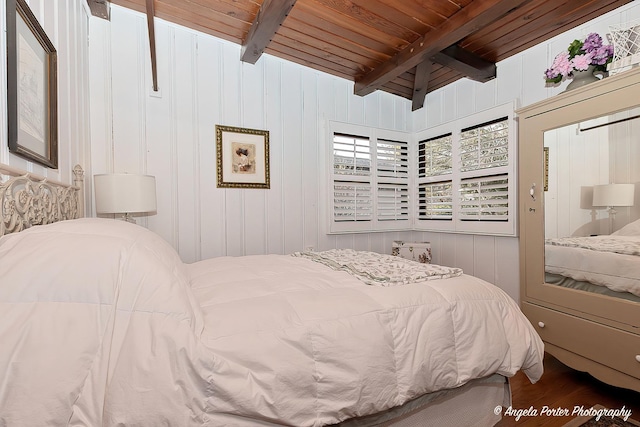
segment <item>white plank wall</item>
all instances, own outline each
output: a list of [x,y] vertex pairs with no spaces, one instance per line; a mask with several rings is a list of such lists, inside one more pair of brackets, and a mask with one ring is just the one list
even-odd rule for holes
[[[91,172],[140,172],[156,175],[158,190],[158,213],[140,222],[169,240],[186,262],[217,256],[292,252],[310,247],[320,250],[338,247],[389,252],[393,240],[431,241],[435,263],[460,267],[503,288],[515,299],[519,299],[518,238],[418,232],[327,235],[325,193],[326,121],[335,120],[405,131],[418,131],[516,99],[523,106],[560,93],[567,84],[546,88],[542,76],[554,57],[572,41],[594,31],[605,35],[610,24],[620,24],[640,16],[640,7],[634,2],[498,64],[498,78],[483,85],[464,79],[426,96],[425,108],[411,113],[410,102],[379,91],[362,98],[353,95],[353,83],[266,55],[255,66],[239,62],[239,46],[156,19],[156,36],[160,93],[152,94],[145,16],[113,5],[111,22],[90,18],[91,132]],[[265,129],[270,131],[271,190],[216,189],[215,160],[215,124]]]
[[[611,132],[610,139],[617,142],[610,147],[610,168],[609,183],[635,183],[635,191],[634,206],[630,207],[620,207],[616,208],[617,213],[614,218],[612,226],[613,230],[619,230],[624,224],[640,219],[640,119],[635,119],[624,123],[616,125],[615,129]],[[627,117],[632,117],[640,114],[640,108],[637,108],[628,113]],[[606,179],[601,183],[607,183]]]
[[[266,55],[254,66],[239,62],[239,46],[156,19],[159,93],[152,93],[146,22],[144,15],[113,5],[111,22],[90,18],[91,106],[92,132],[91,154],[93,173],[118,172],[148,173],[156,176],[158,192],[158,213],[138,222],[157,232],[173,245],[187,262],[215,256],[294,252],[312,247],[317,250],[344,247],[390,252],[392,240],[411,237],[411,233],[381,233],[369,235],[330,236],[326,234],[324,176],[322,166],[328,141],[325,130],[327,120],[338,120],[406,131],[410,129],[409,101],[384,93],[377,93],[365,98],[354,96],[352,83]],[[271,190],[216,188],[215,161],[215,124],[270,130]]]
[[[54,170],[26,160],[9,152],[7,129],[7,107],[6,90],[2,90],[3,95],[0,100],[0,162],[56,180],[71,183],[73,179],[73,165],[80,163],[86,168],[90,167],[88,157],[90,130],[89,112],[88,39],[88,17],[90,13],[84,0],[27,0],[28,4],[57,51],[58,67],[58,123],[59,169]],[[6,2],[2,1],[0,7],[0,86],[7,88]]]
[[549,182],[548,191],[544,193],[545,211],[545,237],[586,236],[607,233],[608,222],[604,225],[602,219],[607,215],[602,209],[594,210],[589,209],[592,203],[592,186],[609,182],[609,127],[604,127],[577,134],[578,124],[545,133],[545,144],[549,149]]

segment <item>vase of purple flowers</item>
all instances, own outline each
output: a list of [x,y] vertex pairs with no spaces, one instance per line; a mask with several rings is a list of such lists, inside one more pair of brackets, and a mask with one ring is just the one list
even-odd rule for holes
[[569,91],[588,84],[600,80],[599,78],[594,75],[595,70],[595,66],[591,65],[585,70],[575,70],[572,72],[573,78],[566,87],[565,91]]
[[566,79],[573,78],[566,90],[574,89],[588,83],[599,80],[594,74],[600,72],[606,74],[607,66],[613,59],[613,45],[604,45],[601,37],[596,33],[590,33],[584,41],[574,40],[569,46],[567,50],[560,53],[556,56],[551,67],[545,71],[545,79],[547,83],[557,84]]

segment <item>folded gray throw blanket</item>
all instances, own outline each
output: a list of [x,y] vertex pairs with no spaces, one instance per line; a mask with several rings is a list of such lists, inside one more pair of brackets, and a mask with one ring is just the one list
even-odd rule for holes
[[366,284],[380,286],[393,286],[417,283],[428,280],[443,279],[463,275],[462,269],[421,263],[394,256],[364,251],[357,251],[349,249],[333,249],[319,252],[295,252],[291,256],[302,257],[323,264],[335,270],[348,272]]

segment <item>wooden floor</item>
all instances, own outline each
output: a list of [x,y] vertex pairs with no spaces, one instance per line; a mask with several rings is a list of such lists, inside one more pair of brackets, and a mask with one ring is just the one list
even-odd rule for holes
[[[544,366],[545,371],[540,381],[532,385],[523,373],[519,371],[511,380],[512,396],[512,409],[526,409],[532,407],[540,412],[544,405],[550,408],[566,408],[571,412],[575,406],[583,406],[587,409],[594,405],[599,404],[607,408],[618,409],[624,407],[632,411],[631,419],[640,420],[640,393],[607,385],[595,379],[588,374],[576,371],[567,367],[550,355],[545,354]],[[521,417],[517,422],[513,416],[505,416],[496,426],[503,427],[517,426],[530,427],[535,426],[558,427],[562,426],[577,416],[562,416],[552,417],[539,415],[532,417]]]

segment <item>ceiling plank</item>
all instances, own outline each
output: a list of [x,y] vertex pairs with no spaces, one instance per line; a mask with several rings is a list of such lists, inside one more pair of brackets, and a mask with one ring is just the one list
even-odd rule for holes
[[157,69],[155,35],[154,18],[155,14],[154,7],[154,0],[146,0],[146,10],[148,31],[150,47],[151,64],[153,91],[158,92]]
[[354,90],[357,95],[364,96],[376,90],[386,83],[444,49],[456,43],[476,31],[531,0],[477,0],[456,13],[434,30],[423,36],[365,75],[356,82]]
[[456,45],[452,45],[446,49],[435,54],[432,58],[432,60],[446,67],[459,72],[463,74],[472,80],[484,83],[496,77],[496,64],[483,58]]
[[241,53],[241,61],[255,64],[260,57],[295,4],[297,0],[265,0],[261,6],[242,46]]
[[110,19],[109,13],[110,11],[110,6],[108,0],[87,0],[87,3],[91,11],[92,15],[106,20]]
[[[487,39],[485,29],[473,35],[475,46],[468,46],[467,43],[461,44],[465,49],[474,51],[484,57],[492,57],[493,60],[498,61],[538,44],[539,40],[547,40],[565,31],[567,27],[573,28],[593,19],[627,3],[627,0],[618,0],[605,4],[598,0],[587,1],[583,0],[580,5],[580,13],[576,19],[575,5],[569,1],[556,7],[544,14],[536,15],[531,19],[520,19],[515,22],[501,26],[497,23],[489,27],[493,37],[498,37],[499,41]],[[487,45],[500,46],[496,49],[487,49]],[[477,36],[479,42],[475,42]]]
[[412,103],[412,111],[415,111],[423,107],[427,92],[427,88],[432,68],[432,63],[428,59],[417,65],[414,83]]

